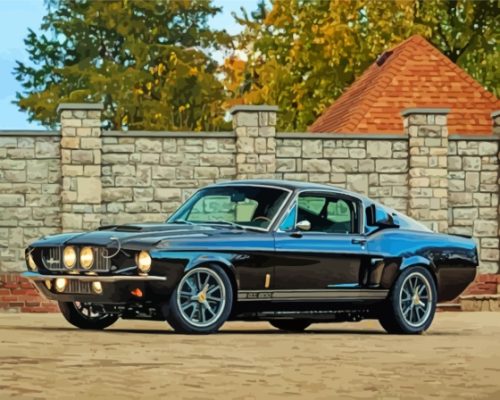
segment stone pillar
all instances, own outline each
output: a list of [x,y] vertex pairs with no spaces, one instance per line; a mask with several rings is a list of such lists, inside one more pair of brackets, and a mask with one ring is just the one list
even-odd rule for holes
[[497,110],[491,113],[491,114],[493,125],[493,135],[498,136],[500,136],[500,110]]
[[[500,137],[500,110],[497,110],[491,113],[493,127],[492,130],[493,136]],[[500,203],[497,210],[497,227],[498,225],[497,237],[496,250],[500,251]],[[497,171],[497,176],[499,179],[497,182],[497,198],[500,197],[500,152],[497,156],[499,161]],[[500,265],[500,260],[496,260],[498,261],[498,265],[497,269],[496,274],[499,274],[497,277],[497,294],[500,294]],[[500,151],[500,144],[498,148]]]
[[233,128],[236,134],[236,179],[243,179],[276,178],[276,115],[278,110],[278,106],[271,106],[261,105],[257,106],[247,105],[234,106],[230,111],[233,117]]
[[409,135],[409,192],[408,215],[423,223],[433,230],[444,233],[448,232],[448,139],[447,116],[449,109],[429,108],[413,108],[402,111],[405,133]]
[[62,219],[61,223],[63,232],[69,231],[94,229],[100,225],[102,183],[101,182],[101,153],[102,149],[101,126],[101,115],[103,108],[103,104],[62,104],[57,108],[60,114],[61,134],[61,162],[62,182],[61,197]]

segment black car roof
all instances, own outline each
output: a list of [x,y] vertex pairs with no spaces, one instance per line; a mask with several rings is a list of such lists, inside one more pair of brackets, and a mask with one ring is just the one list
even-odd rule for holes
[[331,185],[289,180],[261,179],[255,179],[251,180],[242,180],[221,182],[210,186],[237,185],[260,185],[273,186],[291,190],[315,189],[322,190],[334,190],[340,193],[355,195],[358,197],[365,197],[361,195],[332,185]]

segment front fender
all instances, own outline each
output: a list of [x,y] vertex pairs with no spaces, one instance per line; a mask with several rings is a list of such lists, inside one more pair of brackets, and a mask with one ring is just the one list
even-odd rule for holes
[[234,277],[236,273],[234,266],[229,259],[218,254],[202,254],[204,255],[199,255],[191,259],[187,264],[184,269],[185,273],[201,265],[213,263],[216,263],[222,266]]

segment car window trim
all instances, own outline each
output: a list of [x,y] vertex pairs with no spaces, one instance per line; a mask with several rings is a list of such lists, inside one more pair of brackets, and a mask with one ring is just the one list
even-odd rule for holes
[[[246,185],[227,183],[228,184],[219,183],[217,184],[209,185],[199,189],[186,199],[181,205],[187,202],[193,197],[200,191],[212,188],[227,187],[258,187],[263,188],[276,189],[284,192],[288,192],[287,197],[283,201],[280,207],[271,221],[268,228],[252,227],[251,226],[252,230],[256,230],[264,232],[271,232],[274,228],[275,223],[282,214],[283,209],[289,204],[290,199],[295,191],[291,189],[279,186],[270,185],[262,184],[250,184]],[[167,223],[178,211],[178,209],[167,219]]]
[[[301,189],[296,191],[294,196],[285,212],[277,225],[277,229],[276,232],[283,233],[289,233],[289,231],[284,231],[279,228],[282,224],[290,211],[291,211],[295,204],[298,210],[298,197],[304,193],[309,193],[330,196],[334,196],[352,201],[357,208],[358,214],[358,233],[350,233],[344,234],[340,233],[316,232],[302,231],[301,234],[321,234],[332,235],[353,236],[366,236],[364,218],[365,218],[364,211],[363,200],[357,196],[333,190],[313,189]],[[296,227],[298,213],[295,216],[295,225]]]

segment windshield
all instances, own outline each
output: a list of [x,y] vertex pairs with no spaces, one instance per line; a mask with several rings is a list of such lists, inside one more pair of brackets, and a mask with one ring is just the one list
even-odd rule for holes
[[215,224],[230,225],[236,227],[250,227],[267,230],[277,215],[290,192],[283,189],[252,186],[219,186],[200,190],[176,211],[167,222],[172,223]]

